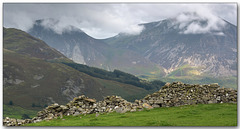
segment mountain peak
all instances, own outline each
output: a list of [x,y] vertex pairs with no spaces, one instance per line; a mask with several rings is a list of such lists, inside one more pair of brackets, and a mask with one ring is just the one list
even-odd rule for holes
[[212,14],[208,14],[206,15],[200,12],[196,12],[192,11],[194,12],[183,12],[178,14],[173,17],[168,18],[160,21],[141,24],[139,25],[144,25],[145,29],[145,30],[149,31],[157,29],[159,29],[160,33],[170,33],[189,34],[211,34],[215,35],[224,36],[224,29],[226,29],[226,25],[229,25],[229,23],[219,17]]
[[45,19],[40,19],[35,21],[33,29],[35,27],[43,27],[44,29],[48,29],[58,34],[69,33],[85,33],[82,30],[74,26],[70,25],[65,25],[63,24],[58,20],[52,18],[49,18]]

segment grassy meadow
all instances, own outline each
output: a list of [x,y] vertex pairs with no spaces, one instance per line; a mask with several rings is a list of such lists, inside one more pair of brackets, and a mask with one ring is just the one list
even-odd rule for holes
[[121,114],[116,112],[103,114],[96,116],[96,114],[83,115],[75,116],[64,116],[61,120],[60,118],[48,121],[44,121],[37,123],[31,123],[24,126],[237,126],[237,104],[228,104],[209,104],[191,105],[176,107],[172,107],[156,108],[154,109],[135,112],[129,112]]

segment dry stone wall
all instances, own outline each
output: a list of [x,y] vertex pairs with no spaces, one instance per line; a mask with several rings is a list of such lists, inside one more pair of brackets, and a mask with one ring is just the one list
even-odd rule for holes
[[65,105],[59,105],[56,103],[49,106],[42,111],[38,112],[37,116],[32,119],[21,120],[17,119],[5,118],[3,121],[4,126],[18,126],[29,123],[34,123],[39,122],[43,120],[49,120],[54,119],[60,117],[72,115],[75,116],[83,114],[89,114],[96,113],[96,117],[97,116],[102,113],[108,113],[116,111],[116,112],[121,113],[139,111],[146,109],[156,108],[163,107],[168,107],[186,105],[199,104],[222,103],[237,103],[237,90],[225,88],[220,88],[219,84],[199,85],[194,85],[186,84],[179,82],[175,82],[171,83],[167,83],[158,91],[152,94],[148,95],[141,100],[137,100],[133,103],[127,101],[119,96],[108,96],[102,101],[96,102],[96,100],[87,97],[83,95],[75,98],[71,101]]
[[141,100],[137,101],[139,104],[146,103],[147,103],[155,108],[158,107],[168,107],[184,105],[200,104],[221,103],[236,103],[237,101],[237,90],[236,90],[229,88],[220,88],[220,87],[217,83],[206,85],[194,85],[186,84],[179,82],[175,82],[171,83],[167,83],[158,91],[150,95],[148,95]]

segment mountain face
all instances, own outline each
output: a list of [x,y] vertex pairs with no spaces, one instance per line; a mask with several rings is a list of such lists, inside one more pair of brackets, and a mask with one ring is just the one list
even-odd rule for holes
[[44,42],[31,36],[23,31],[11,28],[9,29],[4,28],[3,43],[3,96],[4,104],[8,104],[11,100],[16,106],[20,106],[26,108],[33,108],[32,106],[33,104],[42,106],[51,104],[55,102],[63,104],[76,97],[84,94],[85,95],[100,100],[109,95],[120,95],[126,98],[133,98],[139,95],[145,95],[149,92],[144,89],[128,84],[96,78],[88,75],[61,63],[56,62],[61,58],[61,61],[70,62],[66,57],[54,49],[50,47]]
[[104,60],[106,60],[105,56],[104,56],[102,51],[103,51],[110,46],[93,38],[89,36],[85,33],[79,29],[73,28],[75,27],[70,27],[71,31],[65,31],[61,34],[55,33],[52,29],[43,27],[42,24],[43,20],[37,20],[35,23],[33,28],[29,30],[29,34],[30,34],[44,41],[50,46],[56,49],[63,54],[74,61],[74,62],[82,64],[92,64],[92,62],[94,62],[99,65],[102,64]]
[[[140,54],[151,61],[163,67],[168,75],[182,67],[187,65],[190,69],[195,69],[188,72],[188,74],[201,75],[207,75],[219,77],[226,76],[237,76],[237,27],[219,18],[224,26],[212,29],[208,26],[211,24],[209,20],[201,18],[195,14],[184,14],[187,15],[195,15],[196,18],[188,22],[182,23],[178,22],[177,18],[172,18],[156,22],[141,24],[145,29],[138,35],[133,36],[125,34],[120,34],[114,37],[103,40],[113,46],[117,48],[128,49],[136,52]],[[193,28],[196,26],[201,29],[199,33]],[[210,29],[207,33],[206,29]],[[191,33],[188,31],[192,31]]]
[[36,37],[46,42],[50,46],[58,50],[67,57],[71,59],[75,62],[80,64],[84,64],[113,71],[114,69],[118,69],[123,71],[137,75],[138,74],[143,74],[152,72],[156,71],[160,74],[164,74],[163,69],[159,66],[144,58],[136,52],[126,49],[122,49],[113,47],[107,44],[101,40],[95,39],[89,36],[85,33],[79,29],[69,25],[68,31],[64,31],[60,34],[57,33],[52,29],[43,25],[44,20],[37,20],[34,25],[29,31],[28,33],[35,37]]

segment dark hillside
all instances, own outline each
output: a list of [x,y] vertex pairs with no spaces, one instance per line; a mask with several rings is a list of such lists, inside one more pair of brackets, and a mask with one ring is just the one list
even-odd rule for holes
[[155,91],[160,89],[165,83],[165,82],[159,80],[149,81],[142,80],[135,76],[131,74],[118,70],[114,70],[113,72],[93,67],[88,67],[90,66],[74,63],[63,63],[81,72],[83,72],[94,77],[100,78],[102,79],[118,81],[119,82],[129,84],[146,89],[146,90],[150,90]]

